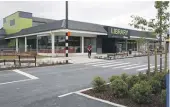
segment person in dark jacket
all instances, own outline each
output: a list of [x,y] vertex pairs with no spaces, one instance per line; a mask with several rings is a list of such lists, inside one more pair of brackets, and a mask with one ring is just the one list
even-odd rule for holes
[[91,44],[87,47],[88,55],[88,57],[91,58],[92,47]]

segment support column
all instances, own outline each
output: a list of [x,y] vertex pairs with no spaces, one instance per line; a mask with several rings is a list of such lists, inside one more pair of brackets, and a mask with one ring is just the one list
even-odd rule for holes
[[127,38],[125,41],[126,47],[126,51],[128,51],[127,48],[128,47],[127,44]]
[[16,52],[18,52],[18,38],[16,38],[16,43],[15,41],[16,45]]
[[51,38],[52,50],[52,56],[55,56],[55,37],[53,33],[51,33]]
[[83,52],[80,53],[84,53],[84,37],[82,35],[81,42],[81,49],[82,47],[81,51]]
[[136,51],[138,52],[139,50],[139,46],[140,48],[138,41],[136,41],[136,43],[137,47],[136,45],[137,49]]
[[25,37],[25,52],[27,52],[27,37]]
[[38,36],[37,34],[36,41],[36,51],[38,54]]

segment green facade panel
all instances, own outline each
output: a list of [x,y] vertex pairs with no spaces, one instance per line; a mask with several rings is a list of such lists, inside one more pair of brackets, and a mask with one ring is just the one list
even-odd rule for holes
[[[30,18],[25,18],[19,17],[19,12],[17,12],[13,14],[5,18],[4,17],[4,22],[3,27],[5,30],[7,34],[11,34],[16,33],[22,30],[23,29],[27,28],[32,27],[32,19]],[[11,22],[11,21],[13,21],[12,25]]]

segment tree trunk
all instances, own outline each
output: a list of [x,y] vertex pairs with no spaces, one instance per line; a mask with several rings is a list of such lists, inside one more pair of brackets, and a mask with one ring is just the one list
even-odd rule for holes
[[165,43],[165,61],[164,65],[165,63],[164,67],[164,71],[167,72],[167,43]]
[[162,36],[160,34],[160,72],[162,72]]
[[158,69],[157,64],[157,51],[156,46],[154,50],[155,52],[155,73],[156,73]]
[[150,54],[149,49],[149,45],[148,44],[150,43],[147,43],[147,48],[148,60],[148,66],[147,75],[150,76]]

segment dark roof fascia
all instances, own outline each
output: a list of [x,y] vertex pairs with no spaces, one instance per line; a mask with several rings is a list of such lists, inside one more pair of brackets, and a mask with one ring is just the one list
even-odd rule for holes
[[[94,32],[103,33],[107,33],[107,32],[103,27],[105,26],[97,24],[96,24],[85,22],[76,21],[72,20],[69,20],[68,23],[69,27],[68,25],[68,29],[73,30],[78,30],[83,31]],[[103,31],[96,31],[98,30],[94,31],[85,29],[81,29],[82,26],[81,25],[82,24],[83,25],[84,24],[89,24],[90,27],[90,25],[103,28]],[[81,26],[77,27],[77,29],[71,27],[73,26],[71,25],[72,23],[77,24],[79,24]],[[64,21],[63,28],[66,29],[65,19],[64,18],[63,23]],[[69,23],[70,23],[70,24],[69,25]],[[85,28],[85,27],[84,26],[84,28]]]

